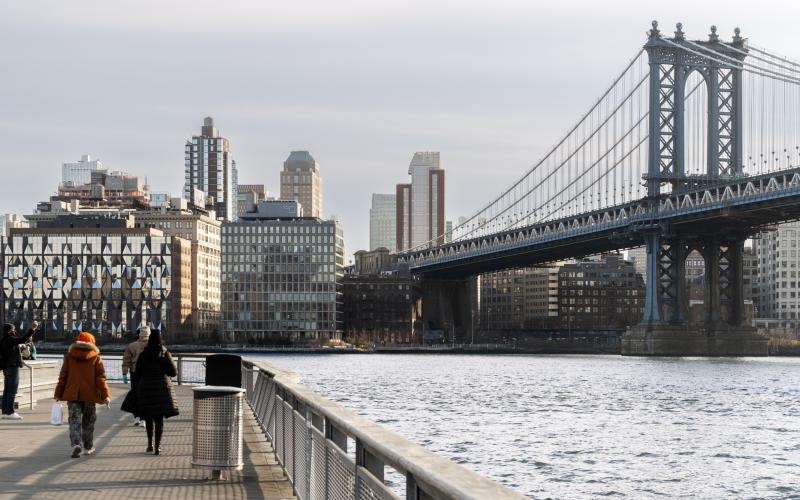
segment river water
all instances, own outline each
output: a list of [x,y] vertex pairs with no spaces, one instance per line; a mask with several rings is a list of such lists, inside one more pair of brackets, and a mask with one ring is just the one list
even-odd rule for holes
[[437,355],[262,355],[256,356],[297,372],[306,386],[438,453],[532,498],[662,497],[671,498],[800,498],[800,359],[782,358],[707,359],[703,358],[625,358],[618,356]]

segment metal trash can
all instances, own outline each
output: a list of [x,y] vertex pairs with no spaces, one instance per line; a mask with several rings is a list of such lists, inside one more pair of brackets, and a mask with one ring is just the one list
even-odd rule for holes
[[206,385],[211,386],[223,386],[242,387],[242,360],[241,356],[230,354],[214,354],[207,357],[205,361],[206,372],[205,381]]
[[193,427],[193,441],[192,466],[212,469],[214,479],[219,479],[223,470],[241,470],[243,466],[243,430],[242,422],[244,403],[244,389],[230,386],[207,386],[193,387],[193,406],[194,410]]

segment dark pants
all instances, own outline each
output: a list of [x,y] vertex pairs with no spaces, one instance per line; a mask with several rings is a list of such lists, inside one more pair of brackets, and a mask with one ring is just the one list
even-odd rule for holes
[[148,417],[144,417],[148,441],[149,446],[153,441],[154,433],[155,435],[155,448],[158,449],[160,445],[162,437],[164,418],[163,416],[152,416]]
[[3,369],[4,379],[4,385],[2,401],[2,414],[9,415],[14,413],[14,401],[17,393],[19,382],[19,367],[7,367]]
[[96,420],[96,406],[94,402],[72,401],[68,401],[69,419],[69,429],[71,446],[80,446],[83,442],[83,446],[86,450],[93,448],[93,439],[94,427]]

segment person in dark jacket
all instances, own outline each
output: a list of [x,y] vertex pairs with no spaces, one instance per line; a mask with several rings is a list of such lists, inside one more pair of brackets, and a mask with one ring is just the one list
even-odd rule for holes
[[179,415],[172,385],[171,378],[177,376],[177,368],[169,352],[163,344],[159,330],[152,329],[148,343],[138,358],[135,371],[137,378],[136,414],[145,420],[147,435],[147,452],[153,452],[155,456],[160,454],[164,419]]
[[14,409],[14,401],[17,393],[19,381],[19,370],[23,365],[19,345],[29,342],[38,327],[38,323],[34,321],[31,326],[26,335],[22,337],[16,336],[16,327],[12,324],[5,324],[3,328],[3,337],[0,341],[0,353],[2,353],[3,365],[4,384],[2,402],[2,418],[6,419],[21,420],[22,418]]

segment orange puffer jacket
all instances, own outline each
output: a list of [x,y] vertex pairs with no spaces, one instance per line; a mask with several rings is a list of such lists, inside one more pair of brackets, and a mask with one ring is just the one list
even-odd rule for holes
[[99,354],[99,350],[94,344],[83,342],[77,342],[72,344],[64,358],[54,396],[57,400],[68,401],[77,401],[101,403],[109,396],[109,389],[107,384],[104,366]]

